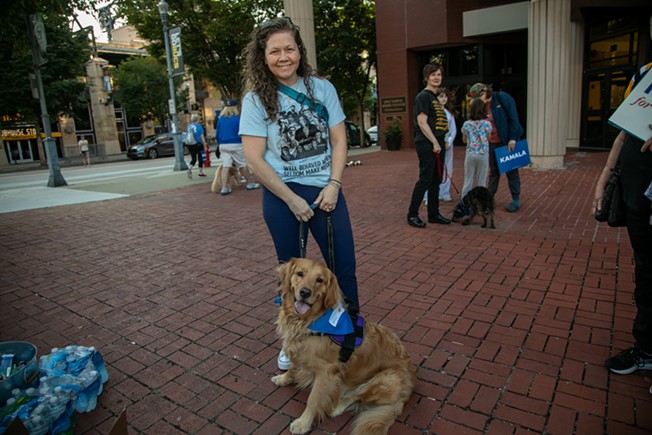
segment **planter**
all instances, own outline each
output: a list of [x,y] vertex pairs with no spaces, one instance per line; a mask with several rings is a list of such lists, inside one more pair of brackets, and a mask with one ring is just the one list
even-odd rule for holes
[[391,151],[396,151],[400,149],[401,139],[402,138],[395,138],[391,140],[387,139],[386,141],[387,145],[387,149]]

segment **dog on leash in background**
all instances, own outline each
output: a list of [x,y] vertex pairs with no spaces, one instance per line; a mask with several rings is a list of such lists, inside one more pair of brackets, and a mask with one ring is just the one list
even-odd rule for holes
[[486,228],[488,217],[490,218],[490,228],[495,229],[494,217],[495,213],[495,203],[494,198],[490,191],[485,187],[477,186],[468,192],[453,211],[453,222],[462,222],[462,225],[469,225],[474,217],[479,214],[483,219],[482,228]]
[[291,434],[304,434],[327,416],[335,417],[350,409],[358,414],[353,424],[351,435],[385,435],[401,413],[416,384],[416,373],[407,351],[397,336],[388,329],[373,322],[364,323],[363,340],[346,361],[342,363],[340,346],[330,335],[314,332],[308,327],[321,319],[337,323],[340,315],[349,316],[332,307],[343,308],[344,297],[334,274],[322,263],[303,258],[294,258],[278,268],[282,300],[277,322],[277,331],[283,340],[283,348],[292,361],[290,369],[282,375],[273,376],[272,382],[278,386],[296,385],[300,388],[311,388],[304,411],[290,426]]
[[220,165],[215,173],[214,179],[211,186],[211,192],[215,193],[219,193],[222,187],[222,180],[221,175],[223,170],[228,170],[229,174],[230,184],[232,187],[241,185],[241,180],[239,171],[233,166],[225,169],[223,165]]

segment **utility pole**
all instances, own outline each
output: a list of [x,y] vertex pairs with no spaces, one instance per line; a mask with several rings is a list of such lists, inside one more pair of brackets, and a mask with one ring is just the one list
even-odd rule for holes
[[47,40],[42,18],[40,14],[36,14],[28,16],[28,30],[30,38],[32,50],[33,64],[38,92],[38,98],[40,103],[43,128],[45,132],[45,148],[50,175],[48,183],[48,187],[53,187],[66,186],[67,184],[60,170],[59,160],[55,142],[52,136],[51,128],[44,91],[40,69],[47,61],[45,58],[47,47]]

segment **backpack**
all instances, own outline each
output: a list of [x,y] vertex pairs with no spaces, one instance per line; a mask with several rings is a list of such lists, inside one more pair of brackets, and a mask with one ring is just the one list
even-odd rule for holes
[[183,142],[186,145],[195,145],[197,142],[195,136],[195,134],[196,128],[194,124],[190,124],[187,128],[186,132],[184,133]]

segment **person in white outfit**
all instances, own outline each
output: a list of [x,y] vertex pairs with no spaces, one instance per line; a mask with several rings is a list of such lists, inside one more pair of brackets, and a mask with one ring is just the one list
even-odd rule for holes
[[[453,105],[454,95],[444,87],[438,89],[437,97],[438,101],[444,108],[446,114],[448,125],[448,132],[445,137],[445,155],[443,167],[442,182],[440,185],[439,200],[447,202],[452,200],[450,195],[451,179],[453,172],[453,146],[457,131],[455,117],[457,113]],[[424,203],[427,205],[428,197],[427,191],[424,196]]]
[[440,184],[439,199],[446,202],[451,201],[450,189],[451,185],[451,179],[453,172],[453,144],[456,137],[457,131],[455,119],[456,112],[453,105],[454,96],[450,91],[445,88],[440,88],[437,98],[440,103],[444,108],[447,118],[449,130],[445,137],[445,146],[446,148],[444,166],[444,174],[442,174],[442,183]]

